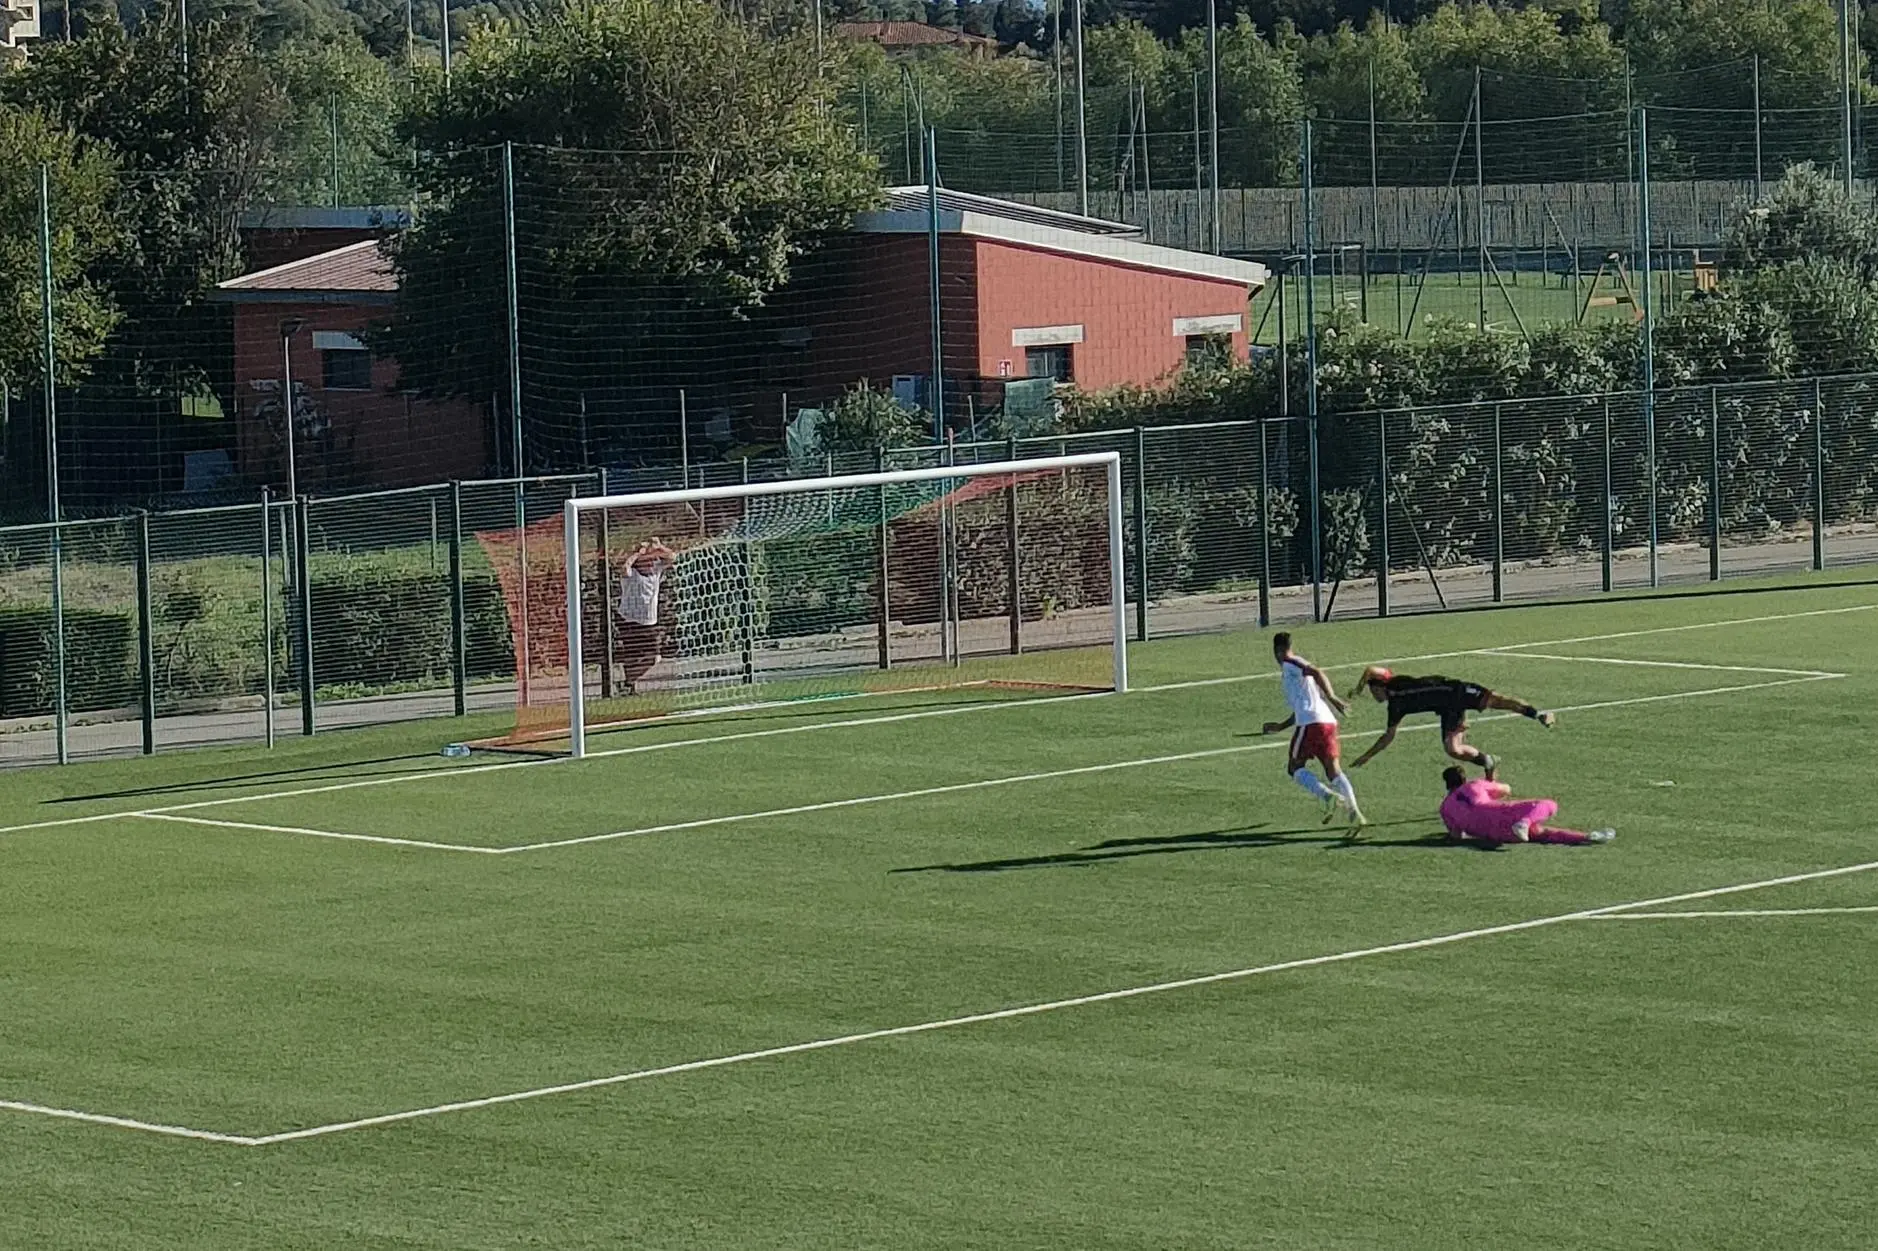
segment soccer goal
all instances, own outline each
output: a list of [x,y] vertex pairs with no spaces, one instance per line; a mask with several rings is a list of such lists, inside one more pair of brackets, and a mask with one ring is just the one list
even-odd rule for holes
[[[509,596],[523,662],[515,742],[567,739],[574,756],[585,754],[588,732],[652,717],[702,714],[887,693],[942,700],[942,692],[984,693],[984,697],[1126,689],[1122,489],[1118,453],[1093,454],[572,499],[564,503],[559,534],[530,537],[535,584]],[[564,591],[564,605],[544,611]]]

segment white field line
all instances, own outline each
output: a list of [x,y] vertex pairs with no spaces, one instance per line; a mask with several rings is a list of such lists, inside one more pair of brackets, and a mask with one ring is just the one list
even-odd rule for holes
[[128,818],[195,825],[225,829],[274,833],[335,840],[351,841],[432,850],[478,854],[496,854],[500,849],[490,847],[417,840],[289,826],[231,821],[168,813],[147,812],[126,814]]
[[972,1014],[836,1036],[525,1090],[263,1135],[230,1134],[17,1101],[0,1101],[2,1110],[175,1137],[249,1147],[267,1146],[508,1104],[880,1040],[939,1031],[1216,984],[1455,944],[1460,942],[1712,898],[1868,872],[1878,868],[1874,861],[1575,911],[1390,944],[1160,982]]
[[1841,678],[1848,675],[1831,671],[1671,661],[1556,654],[1519,650],[1491,648],[1479,650],[1476,654],[1484,656],[1509,657],[1606,665],[1763,674],[1820,678]]
[[1802,917],[1837,915],[1872,914],[1878,913],[1878,905],[1870,906],[1830,907],[1795,909],[1731,910],[1644,912],[1610,914],[1588,919],[1607,920],[1679,920],[1686,919]]
[[[1044,771],[691,820],[593,835],[501,847],[500,854],[545,850],[791,816],[1121,770],[1287,748],[1289,739],[1275,739],[1262,742]],[[1621,699],[1557,708],[1555,712],[1570,713],[1677,700],[1828,680],[1840,675],[1818,675]],[[1519,713],[1498,713],[1474,719],[1476,723],[1519,718]],[[1351,741],[1378,737],[1382,731],[1365,731],[1347,736]],[[1438,728],[1433,722],[1404,727],[1404,732],[1425,731]]]
[[[581,763],[566,757],[548,757],[371,777],[315,786],[215,798],[181,804],[0,826],[0,835],[94,823],[132,816],[164,815],[229,805],[275,800],[549,765]],[[903,722],[1016,707],[1044,707],[1110,696],[1108,691],[1042,700],[1026,699],[921,710],[675,740],[588,752],[584,759],[590,761],[691,747],[705,746],[836,729]],[[1494,651],[1546,647],[1876,610],[1878,603],[1574,637],[1506,644]],[[1271,679],[1274,673],[1262,672],[1169,683],[1133,688],[1134,693],[1154,693],[1185,690]],[[1475,648],[1383,659],[1391,664],[1483,654],[1484,649]],[[1367,661],[1325,666],[1336,669],[1358,668]]]
[[167,1136],[243,1146],[257,1146],[262,1144],[262,1139],[250,1136],[236,1135],[143,1121],[129,1118],[11,1100],[0,1100],[0,1111],[9,1111]]
[[[570,838],[491,847],[436,842],[277,825],[221,820],[165,811],[116,814],[127,819],[144,819],[214,827],[474,854],[497,855],[549,850],[773,819],[1036,782],[1281,749],[1288,745],[1288,739],[1279,738],[1254,743],[1078,766],[695,819]],[[1843,675],[1823,674],[1561,707],[1553,711],[1570,713],[1748,691],[1834,679]],[[1497,713],[1475,718],[1476,723],[1515,719],[1519,714]],[[1382,732],[1372,730],[1347,735],[1351,741],[1375,738]],[[1404,727],[1404,733],[1437,729],[1431,722]]]
[[1582,910],[1378,946],[1160,982],[907,1025],[865,1031],[444,1104],[255,1137],[251,1145],[266,1146],[658,1078],[888,1039],[947,1030],[1264,976],[1437,947],[1643,909],[1877,870],[1878,860],[1855,865]]

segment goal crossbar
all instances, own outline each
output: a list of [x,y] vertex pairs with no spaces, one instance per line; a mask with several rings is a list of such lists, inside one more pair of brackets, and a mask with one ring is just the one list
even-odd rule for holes
[[567,607],[568,725],[571,754],[578,758],[586,753],[586,716],[583,675],[584,656],[582,614],[583,580],[580,527],[583,514],[610,509],[841,491],[912,483],[1037,475],[1057,470],[1102,469],[1106,484],[1106,519],[1113,660],[1113,690],[1127,691],[1125,572],[1123,533],[1123,496],[1120,453],[1102,452],[812,478],[795,478],[755,483],[568,498],[563,507]]

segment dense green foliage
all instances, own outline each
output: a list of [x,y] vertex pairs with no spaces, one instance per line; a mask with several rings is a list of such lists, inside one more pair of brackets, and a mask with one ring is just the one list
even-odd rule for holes
[[506,378],[503,256],[474,240],[498,238],[504,198],[503,143],[512,143],[513,181],[554,188],[553,202],[534,209],[518,201],[515,230],[529,239],[525,287],[550,293],[564,323],[580,327],[581,348],[565,364],[612,377],[624,352],[663,330],[669,317],[702,311],[719,317],[749,308],[786,283],[792,262],[816,235],[842,227],[876,195],[876,171],[827,107],[828,84],[818,73],[812,42],[799,35],[767,38],[702,0],[611,0],[571,6],[521,32],[486,29],[470,40],[448,88],[436,76],[423,77],[403,125],[403,136],[420,155],[412,182],[434,206],[392,249],[403,297],[377,341],[404,364],[404,382],[425,394],[485,397]]

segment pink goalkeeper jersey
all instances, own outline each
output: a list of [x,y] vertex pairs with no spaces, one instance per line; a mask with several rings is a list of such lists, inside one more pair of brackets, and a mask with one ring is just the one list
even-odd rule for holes
[[1498,841],[1510,838],[1513,825],[1523,817],[1528,817],[1527,805],[1501,803],[1510,793],[1510,787],[1502,783],[1478,779],[1468,782],[1448,793],[1440,808],[1441,819],[1450,832]]

